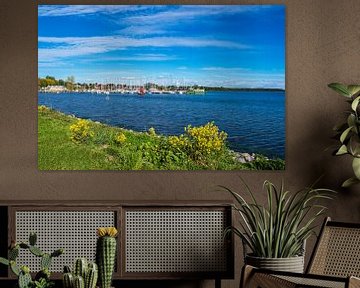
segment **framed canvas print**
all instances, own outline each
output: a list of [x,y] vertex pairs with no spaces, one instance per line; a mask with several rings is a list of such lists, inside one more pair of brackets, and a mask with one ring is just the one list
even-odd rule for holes
[[38,169],[43,170],[284,170],[285,164],[285,5],[38,5]]

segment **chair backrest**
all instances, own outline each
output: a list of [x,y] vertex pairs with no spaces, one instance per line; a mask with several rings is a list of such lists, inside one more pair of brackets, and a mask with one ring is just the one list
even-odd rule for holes
[[353,276],[360,277],[360,223],[351,223],[333,222],[330,218],[326,218],[321,230],[321,232],[310,260],[307,273],[322,275],[337,276]]

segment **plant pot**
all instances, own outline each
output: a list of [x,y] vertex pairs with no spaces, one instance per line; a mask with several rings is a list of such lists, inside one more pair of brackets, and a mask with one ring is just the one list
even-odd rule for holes
[[277,271],[295,272],[299,273],[303,273],[304,271],[304,256],[298,256],[286,258],[269,258],[257,257],[249,255],[246,255],[245,260],[245,264],[253,266],[259,268],[272,270]]

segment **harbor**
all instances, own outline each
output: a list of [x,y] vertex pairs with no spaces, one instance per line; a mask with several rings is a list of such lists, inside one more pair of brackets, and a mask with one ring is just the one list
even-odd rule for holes
[[112,94],[135,94],[139,95],[154,94],[181,94],[179,95],[186,94],[205,94],[206,91],[205,88],[192,88],[192,87],[184,89],[171,89],[173,90],[165,89],[158,89],[154,88],[146,89],[142,86],[138,87],[125,88],[105,89],[107,88],[85,89],[78,89],[70,90],[63,86],[47,86],[49,87],[42,88],[37,91],[40,93],[82,93],[105,94],[107,95]]
[[206,89],[197,85],[163,85],[152,83],[147,83],[138,85],[106,83],[107,84],[93,83],[75,83],[73,78],[65,81],[61,79],[57,80],[53,77],[48,76],[45,78],[38,78],[38,93],[77,93],[108,94],[135,94],[139,95],[154,94],[205,94]]

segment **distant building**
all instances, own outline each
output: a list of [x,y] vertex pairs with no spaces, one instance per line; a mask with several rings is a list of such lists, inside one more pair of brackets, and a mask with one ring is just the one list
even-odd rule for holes
[[63,86],[57,85],[53,86],[49,86],[45,87],[44,91],[46,92],[55,93],[59,93],[67,91],[67,88]]

